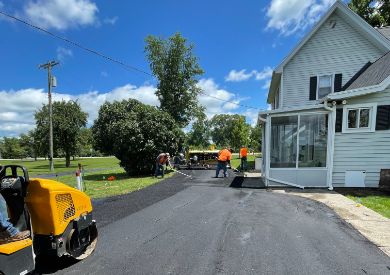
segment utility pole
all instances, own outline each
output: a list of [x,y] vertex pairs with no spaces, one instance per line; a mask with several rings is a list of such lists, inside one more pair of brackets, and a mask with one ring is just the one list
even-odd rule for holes
[[55,61],[51,61],[41,65],[40,64],[39,68],[47,69],[48,73],[48,91],[49,111],[49,141],[50,167],[50,171],[54,171],[53,148],[53,134],[52,113],[52,95],[51,91],[53,86],[53,77],[51,73],[51,68],[59,64],[60,63]]

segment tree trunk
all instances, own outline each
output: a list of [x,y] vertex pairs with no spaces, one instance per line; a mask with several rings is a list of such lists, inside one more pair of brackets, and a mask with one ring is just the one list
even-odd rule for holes
[[66,158],[66,167],[70,167],[70,155],[69,151],[66,151],[65,155],[66,154],[65,156]]

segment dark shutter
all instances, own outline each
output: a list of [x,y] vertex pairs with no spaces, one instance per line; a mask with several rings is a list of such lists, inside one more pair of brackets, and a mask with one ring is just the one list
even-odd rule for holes
[[335,128],[335,132],[342,132],[342,125],[343,113],[343,109],[341,108],[337,109],[336,110],[336,117]]
[[378,106],[377,110],[376,123],[376,130],[389,130],[390,128],[390,105],[381,105],[383,106]]
[[335,75],[334,84],[334,92],[338,92],[342,91],[342,74],[337,74]]
[[312,100],[316,100],[317,88],[317,78],[315,75],[314,77],[310,77],[310,92],[309,99]]

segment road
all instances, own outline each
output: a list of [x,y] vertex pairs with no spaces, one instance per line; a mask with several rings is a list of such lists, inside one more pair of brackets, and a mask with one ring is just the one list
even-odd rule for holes
[[49,272],[56,271],[60,274],[228,274],[390,274],[390,258],[342,220],[329,208],[316,202],[292,195],[280,194],[258,189],[238,189],[229,187],[232,177],[227,179],[213,178],[213,171],[188,171],[193,178],[177,175],[161,183],[138,192],[102,201],[97,201],[95,205],[95,214],[99,227],[99,240],[97,249],[92,256],[81,262],[59,266],[60,270],[45,270]]

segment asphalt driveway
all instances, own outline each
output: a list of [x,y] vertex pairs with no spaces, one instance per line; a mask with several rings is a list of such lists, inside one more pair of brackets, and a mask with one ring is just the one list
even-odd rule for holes
[[[303,198],[285,194],[278,194],[262,190],[229,188],[232,177],[225,179],[213,179],[213,171],[189,171],[191,178],[181,175],[177,175],[161,183],[135,193],[95,202],[95,215],[99,228],[99,240],[97,249],[92,256],[81,262],[60,267],[59,274],[236,274],[390,274],[390,258],[337,216],[331,209],[319,203]],[[45,272],[57,271],[46,266],[40,266]]]

